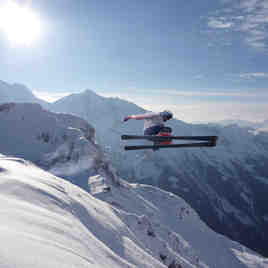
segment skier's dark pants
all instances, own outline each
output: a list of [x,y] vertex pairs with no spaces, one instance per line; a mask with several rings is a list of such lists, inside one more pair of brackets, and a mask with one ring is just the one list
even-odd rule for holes
[[162,131],[164,132],[171,133],[172,131],[173,130],[169,127],[161,126],[162,125],[158,125],[156,126],[155,126],[148,128],[144,130],[144,135],[156,135],[160,132]]
[[163,126],[159,125],[158,126],[154,126],[146,129],[144,131],[144,135],[151,135],[149,136],[153,135],[156,135],[162,130]]

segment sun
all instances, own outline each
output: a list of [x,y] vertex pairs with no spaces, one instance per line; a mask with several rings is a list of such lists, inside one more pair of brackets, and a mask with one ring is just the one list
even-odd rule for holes
[[21,6],[12,1],[8,1],[5,5],[0,6],[0,29],[6,34],[9,41],[16,44],[29,45],[39,38],[40,34],[40,20],[37,14],[34,13],[30,8],[25,6]]

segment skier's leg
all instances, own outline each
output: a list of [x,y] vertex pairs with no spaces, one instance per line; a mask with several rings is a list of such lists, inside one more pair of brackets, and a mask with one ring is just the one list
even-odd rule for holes
[[[151,136],[156,135],[160,132],[163,127],[164,126],[155,126],[148,128],[144,130],[144,135],[148,135]],[[154,145],[158,145],[160,143],[158,142],[153,142]],[[153,151],[160,150],[158,149],[153,149]]]
[[171,127],[167,127],[165,126],[161,128],[161,132],[168,133],[172,134],[170,133],[172,133],[172,128]]
[[156,125],[158,126],[153,126],[148,128],[144,130],[144,135],[148,136],[157,135],[160,131],[162,128],[162,126],[160,126]]

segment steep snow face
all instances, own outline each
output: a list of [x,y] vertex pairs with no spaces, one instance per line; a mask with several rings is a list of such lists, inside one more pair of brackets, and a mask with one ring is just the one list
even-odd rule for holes
[[101,164],[102,154],[95,142],[95,131],[86,121],[75,116],[63,114],[55,114],[42,109],[39,104],[25,103],[16,104],[12,103],[0,105],[0,119],[1,123],[0,140],[2,153],[25,158],[34,162],[46,169],[56,174],[66,177],[82,187],[87,187],[88,175],[95,172],[95,161]]
[[66,112],[81,116],[93,125],[96,130],[96,138],[109,154],[113,164],[121,176],[132,182],[139,182],[156,185],[181,196],[195,208],[206,222],[218,231],[226,234],[234,239],[238,240],[268,256],[267,245],[268,241],[267,224],[266,220],[268,213],[267,204],[268,180],[268,172],[266,166],[268,162],[268,132],[255,132],[247,128],[241,128],[235,125],[227,126],[220,126],[199,124],[187,124],[178,120],[171,120],[167,125],[172,127],[174,135],[216,135],[220,137],[216,148],[201,148],[162,150],[156,152],[144,151],[125,152],[122,147],[127,144],[141,144],[141,141],[134,141],[122,142],[119,136],[123,134],[142,134],[143,121],[130,120],[125,123],[121,123],[125,115],[144,113],[142,109],[131,103],[118,99],[101,97],[89,90],[84,93],[70,96],[64,98],[52,105],[53,111]]
[[261,257],[241,245],[213,232],[202,222],[194,211],[181,199],[171,194],[152,187],[140,185],[130,185],[124,182],[117,185],[113,184],[111,178],[106,178],[111,187],[109,191],[100,192],[96,195],[97,199],[78,187],[62,179],[42,170],[24,159],[6,157],[1,154],[0,159],[0,229],[1,241],[4,246],[0,248],[0,267],[19,267],[23,268],[34,267],[62,267],[127,268],[158,268],[171,267],[180,268],[215,267],[220,268],[267,267],[268,260]]
[[[113,208],[93,198],[85,192],[71,184],[47,173],[21,159],[0,158],[0,178],[1,220],[0,229],[2,242],[5,246],[0,248],[0,267],[101,267],[164,267],[161,263],[142,250],[135,252],[135,243],[127,240],[127,236],[132,236],[123,221],[116,214]],[[137,266],[128,261],[128,255],[132,255],[136,262]],[[121,245],[121,251],[116,252],[111,249],[117,245]]]

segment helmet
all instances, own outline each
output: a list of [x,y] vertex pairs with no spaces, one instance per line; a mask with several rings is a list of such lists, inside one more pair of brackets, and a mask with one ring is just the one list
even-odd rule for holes
[[169,120],[173,117],[173,113],[167,110],[164,111],[159,114],[163,117],[164,122],[165,121]]

